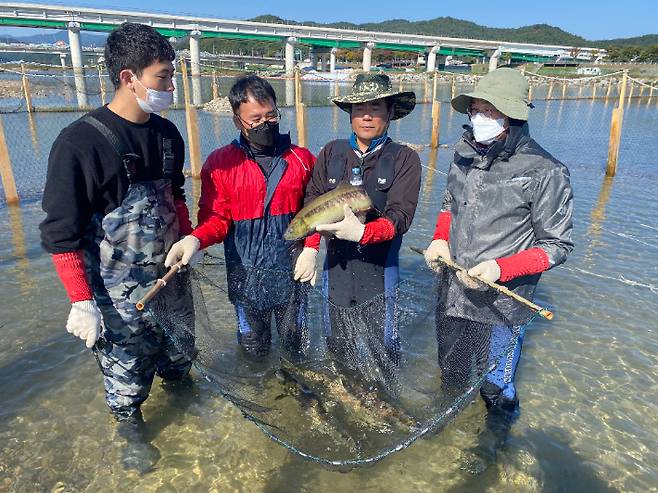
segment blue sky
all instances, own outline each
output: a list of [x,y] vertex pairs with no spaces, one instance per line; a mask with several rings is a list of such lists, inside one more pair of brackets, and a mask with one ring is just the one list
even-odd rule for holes
[[[377,2],[360,2],[352,0],[333,0],[329,2],[308,0],[298,1],[198,1],[185,5],[179,0],[141,0],[136,8],[136,2],[129,0],[85,0],[81,2],[55,0],[46,3],[61,5],[162,12],[241,19],[246,19],[262,14],[272,14],[283,18],[304,21],[329,22],[343,20],[357,23],[402,18],[410,20],[425,20],[442,16],[450,16],[471,21],[491,27],[518,27],[531,24],[547,23],[589,39],[604,39],[635,36],[646,34],[658,34],[658,0],[552,0],[548,2],[534,2],[530,0],[508,0],[504,1],[486,0],[448,1],[440,0],[381,0]],[[30,30],[0,29],[0,32],[20,34],[35,32]]]

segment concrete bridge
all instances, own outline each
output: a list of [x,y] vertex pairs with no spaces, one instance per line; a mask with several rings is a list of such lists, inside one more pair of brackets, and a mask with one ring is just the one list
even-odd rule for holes
[[137,22],[151,25],[164,35],[172,38],[189,37],[192,77],[200,75],[200,58],[199,39],[205,38],[241,39],[280,42],[284,45],[286,75],[292,76],[295,64],[294,52],[296,43],[313,47],[311,54],[311,65],[319,60],[321,69],[326,68],[328,59],[329,70],[334,72],[336,64],[336,53],[338,48],[363,49],[363,71],[370,71],[373,50],[380,49],[415,52],[426,56],[426,71],[434,72],[438,59],[450,55],[488,58],[490,70],[495,68],[503,52],[528,61],[547,61],[555,58],[568,56],[585,60],[592,60],[605,51],[595,48],[483,40],[409,34],[282,24],[190,16],[40,4],[1,2],[0,7],[0,25],[68,30],[71,57],[75,75],[82,72],[82,53],[80,41],[80,31],[110,32],[124,22]]

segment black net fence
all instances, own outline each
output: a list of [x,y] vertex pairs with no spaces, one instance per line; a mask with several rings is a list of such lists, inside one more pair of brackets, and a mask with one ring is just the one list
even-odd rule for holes
[[[147,307],[151,314],[219,393],[239,408],[245,417],[261,429],[267,436],[300,456],[336,468],[370,464],[407,447],[422,436],[438,431],[470,401],[501,356],[513,346],[520,327],[530,322],[536,313],[513,299],[443,266],[434,270],[416,265],[403,281],[355,306],[339,306],[326,293],[326,279],[315,288],[292,280],[292,272],[228,266],[221,255],[207,254],[204,262],[187,275],[176,276]],[[180,302],[191,285],[194,309]]]

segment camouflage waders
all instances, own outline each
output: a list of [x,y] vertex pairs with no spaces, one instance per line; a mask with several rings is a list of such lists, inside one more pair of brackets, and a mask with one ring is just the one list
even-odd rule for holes
[[[139,182],[135,180],[134,156],[117,150],[122,157],[130,184],[122,204],[104,217],[99,214],[92,219],[85,256],[87,271],[97,304],[103,316],[103,331],[94,349],[103,376],[107,404],[118,418],[130,417],[138,412],[140,405],[148,396],[155,373],[166,380],[183,378],[189,371],[192,361],[176,348],[172,340],[148,314],[137,310],[135,304],[166,270],[163,265],[166,253],[179,236],[179,228],[169,176],[169,171],[173,165],[170,141],[163,140],[163,179]],[[176,311],[193,319],[193,307],[189,279],[172,284],[178,292],[169,294]],[[92,124],[117,148],[107,128],[98,128],[99,121],[95,120]],[[186,272],[176,276],[188,276]]]

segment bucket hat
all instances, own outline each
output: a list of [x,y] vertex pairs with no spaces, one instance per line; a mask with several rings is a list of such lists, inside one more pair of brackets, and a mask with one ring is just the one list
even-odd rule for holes
[[452,99],[451,104],[456,111],[463,113],[467,113],[473,99],[482,99],[490,103],[499,111],[509,118],[521,120],[528,120],[529,107],[532,107],[528,101],[529,86],[525,77],[517,70],[510,68],[500,68],[492,71],[481,78],[472,92],[461,94]]
[[357,75],[352,89],[352,93],[348,95],[331,99],[340,109],[349,113],[351,109],[352,104],[368,102],[383,98],[391,98],[394,103],[394,112],[391,120],[399,119],[409,114],[414,109],[416,102],[415,92],[411,91],[397,91],[393,89],[390,79],[386,74],[374,74],[366,73]]

